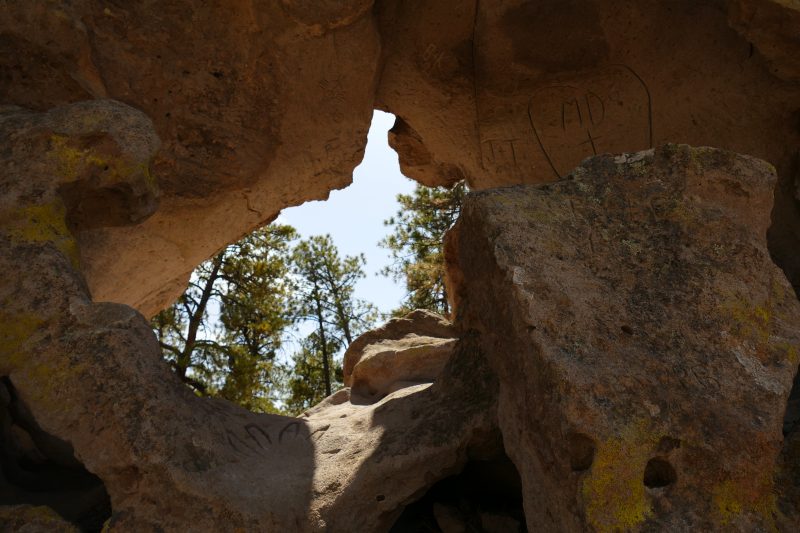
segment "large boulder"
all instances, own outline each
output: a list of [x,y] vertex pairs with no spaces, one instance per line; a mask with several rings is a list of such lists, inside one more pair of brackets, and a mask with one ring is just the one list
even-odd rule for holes
[[359,401],[374,402],[401,388],[422,383],[432,383],[445,366],[458,339],[457,332],[446,318],[426,310],[415,310],[403,318],[392,319],[382,326],[361,335],[349,346],[344,356],[344,384],[351,389],[352,396],[359,396]]
[[457,228],[458,266],[466,282],[467,298],[457,311],[460,325],[481,328],[489,361],[500,378],[500,425],[508,453],[521,472],[529,530],[552,532],[675,531],[769,531],[778,526],[773,473],[782,445],[782,425],[800,348],[800,304],[782,272],[773,264],[765,244],[776,171],[763,161],[715,149],[667,145],[646,152],[592,157],[554,185],[505,187],[469,194]]

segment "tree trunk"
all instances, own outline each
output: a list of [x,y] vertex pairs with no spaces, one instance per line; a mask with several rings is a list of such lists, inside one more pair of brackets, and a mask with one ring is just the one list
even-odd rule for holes
[[218,276],[222,261],[222,257],[218,256],[214,258],[214,266],[204,288],[199,302],[195,311],[190,318],[187,339],[182,353],[177,359],[176,372],[183,382],[187,382],[186,372],[191,365],[192,356],[194,351],[197,334],[200,325],[208,302],[213,292],[214,284]]
[[325,383],[326,397],[331,396],[331,384],[330,369],[327,350],[327,344],[325,336],[324,321],[322,314],[322,303],[318,296],[316,298],[316,308],[319,327],[321,348],[323,359],[323,368]]

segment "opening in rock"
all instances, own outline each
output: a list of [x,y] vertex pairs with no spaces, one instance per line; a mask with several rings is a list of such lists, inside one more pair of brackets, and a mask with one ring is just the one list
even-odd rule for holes
[[72,523],[83,533],[100,533],[104,523],[112,514],[110,499],[102,480],[90,472],[76,459],[70,444],[42,430],[22,400],[8,377],[1,377],[0,382],[0,505],[29,504],[35,506],[47,506]]
[[786,436],[793,430],[800,425],[800,373],[798,373],[794,380],[793,386],[788,399],[787,408],[784,416],[783,425],[783,435]]
[[522,486],[520,476],[515,466],[506,455],[498,459],[491,461],[471,461],[467,463],[461,473],[444,479],[433,485],[422,498],[407,506],[392,528],[389,533],[426,533],[435,532],[448,533],[460,531],[474,533],[528,533],[522,502]]
[[587,436],[582,434],[575,434],[570,439],[570,463],[571,469],[575,472],[580,472],[588,470],[592,465],[595,453],[595,444],[593,440]]
[[632,335],[633,334],[633,330],[630,326],[626,325],[622,325],[621,328],[621,329],[624,333],[628,335]]
[[644,476],[644,483],[647,488],[661,488],[671,485],[676,479],[676,472],[669,462],[662,458],[653,458],[646,465]]

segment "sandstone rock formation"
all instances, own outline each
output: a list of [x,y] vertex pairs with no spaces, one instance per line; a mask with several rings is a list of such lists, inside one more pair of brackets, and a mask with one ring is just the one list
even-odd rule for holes
[[[222,400],[200,398],[189,391],[164,363],[155,337],[141,314],[122,304],[93,303],[81,272],[71,228],[99,228],[137,221],[154,210],[156,189],[149,166],[159,143],[146,116],[121,103],[105,100],[57,108],[47,114],[12,112],[1,117],[4,185],[0,199],[0,269],[5,277],[0,289],[0,373],[7,394],[0,396],[11,412],[12,403],[38,450],[69,467],[84,467],[104,481],[114,512],[104,532],[248,532],[386,531],[405,506],[437,480],[459,470],[468,459],[490,457],[503,451],[496,423],[496,379],[486,365],[475,333],[465,336],[435,383],[405,388],[366,408],[342,402],[301,419],[253,413]],[[423,314],[418,321],[424,334],[451,331],[440,318]],[[21,477],[11,478],[5,464],[2,472],[21,490]],[[5,441],[0,453],[16,449]]]
[[762,161],[715,149],[665,145],[654,150],[618,156],[604,155],[587,160],[556,185],[503,187],[468,195],[458,227],[458,266],[466,281],[467,299],[457,312],[461,325],[482,329],[485,349],[500,380],[499,420],[507,452],[521,471],[528,526],[535,531],[769,531],[781,524],[775,506],[773,468],[781,450],[783,416],[798,361],[800,342],[800,305],[781,271],[773,264],[765,245],[776,172]]
[[162,207],[156,215],[137,227],[92,229],[77,234],[85,274],[96,299],[130,304],[148,316],[169,304],[183,289],[193,268],[225,245],[274,218],[283,207],[326,197],[329,190],[346,186],[364,148],[371,110],[376,107],[399,116],[391,135],[405,173],[426,184],[446,184],[465,178],[474,190],[505,184],[555,182],[591,154],[641,151],[668,141],[719,147],[767,160],[777,168],[780,181],[769,238],[771,252],[793,281],[800,269],[800,218],[792,198],[800,148],[797,23],[800,6],[793,0],[646,0],[621,8],[615,0],[429,0],[410,3],[397,0],[338,0],[334,2],[240,1],[199,6],[186,0],[101,1],[57,0],[50,2],[3,2],[0,18],[0,101],[41,112],[62,104],[109,96],[148,113],[164,145],[154,164],[161,177]]
[[0,531],[7,533],[79,533],[78,529],[62,519],[58,514],[46,507],[33,507],[29,505],[19,505],[17,506],[0,506]]
[[344,355],[344,385],[351,388],[351,395],[359,397],[359,401],[372,403],[401,388],[434,381],[446,364],[457,341],[458,333],[444,317],[425,310],[415,310],[403,318],[392,319],[382,326],[366,333],[355,339]]
[[[106,531],[385,531],[408,503],[468,460],[499,454],[497,415],[507,451],[522,472],[528,526],[543,531],[796,531],[799,524],[796,391],[784,416],[797,363],[798,303],[783,274],[800,289],[800,213],[796,199],[800,172],[800,5],[794,0],[646,0],[622,5],[614,0],[372,0],[192,2],[181,0],[0,2],[0,352],[2,453],[98,475],[115,509]],[[389,138],[406,173],[425,185],[447,185],[464,178],[473,189],[521,184],[473,195],[447,245],[449,291],[458,314],[459,342],[447,325],[421,332],[422,316],[393,323],[355,343],[345,362],[349,385],[300,419],[258,414],[193,395],[169,372],[146,320],[182,292],[192,268],[232,241],[275,218],[280,210],[346,186],[361,156],[373,107],[399,116]],[[41,526],[36,509],[3,509],[14,527]],[[722,148],[744,154],[674,145],[646,151],[669,141]],[[25,482],[4,472],[3,491]],[[414,357],[418,346],[438,354],[434,360]],[[505,517],[487,514],[485,530]]]

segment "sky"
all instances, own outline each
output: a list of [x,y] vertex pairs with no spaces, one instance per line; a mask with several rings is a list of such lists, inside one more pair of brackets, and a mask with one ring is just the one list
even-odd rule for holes
[[[395,215],[400,207],[396,199],[398,194],[411,194],[416,183],[401,174],[396,152],[388,146],[388,133],[395,121],[394,115],[375,110],[369,133],[363,161],[354,171],[352,184],[345,189],[332,191],[327,201],[311,201],[296,207],[284,209],[274,223],[292,225],[303,239],[313,236],[330,234],[341,257],[364,254],[366,260],[365,273],[367,277],[358,281],[355,290],[355,297],[375,304],[381,313],[387,313],[398,307],[404,295],[404,287],[391,279],[377,273],[391,262],[389,251],[378,246],[378,242],[391,232],[392,228],[384,225],[383,221]],[[298,323],[297,331],[289,332],[278,360],[287,362],[291,354],[299,348],[298,340],[314,331],[313,322]],[[211,301],[208,309],[212,324],[216,324],[219,313],[219,302]],[[213,329],[200,332],[201,338],[213,338]]]
[[365,271],[367,278],[360,280],[356,286],[355,297],[374,303],[381,312],[386,313],[398,307],[404,294],[404,288],[392,280],[377,273],[391,262],[388,250],[378,247],[378,242],[390,233],[392,228],[384,225],[383,221],[395,215],[400,207],[396,199],[398,194],[411,194],[416,183],[401,174],[396,152],[388,146],[388,132],[394,124],[394,115],[375,110],[363,161],[354,171],[352,184],[345,189],[332,191],[328,200],[307,202],[299,206],[284,209],[276,222],[293,226],[304,239],[312,236],[330,234],[341,256],[352,256],[363,253],[367,261]]

